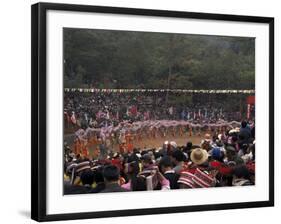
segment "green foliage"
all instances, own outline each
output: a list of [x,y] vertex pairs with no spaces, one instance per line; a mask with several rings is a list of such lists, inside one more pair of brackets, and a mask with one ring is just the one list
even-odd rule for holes
[[[183,89],[250,89],[254,88],[255,72],[255,38],[212,36],[159,33],[115,31],[78,29],[64,28],[64,83],[65,87],[84,87],[107,88],[160,88]],[[190,97],[183,100],[188,102]]]

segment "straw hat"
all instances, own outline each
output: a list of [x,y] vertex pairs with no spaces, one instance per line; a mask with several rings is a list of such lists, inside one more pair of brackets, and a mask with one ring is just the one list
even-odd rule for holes
[[192,150],[190,157],[193,163],[194,163],[198,165],[200,165],[207,161],[208,158],[208,154],[206,150],[199,148],[195,148],[197,149]]

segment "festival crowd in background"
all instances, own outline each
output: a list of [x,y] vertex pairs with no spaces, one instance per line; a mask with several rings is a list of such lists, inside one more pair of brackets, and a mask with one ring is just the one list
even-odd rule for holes
[[228,121],[237,120],[241,120],[241,111],[235,111],[231,110],[227,111],[223,111],[224,104],[223,102],[218,105],[207,103],[202,104],[198,103],[192,103],[192,106],[186,106],[186,103],[170,102],[166,104],[166,93],[158,92],[152,94],[150,93],[141,93],[133,92],[128,94],[107,92],[89,93],[69,92],[65,92],[64,97],[64,113],[65,125],[67,126],[78,123],[78,125],[86,127],[88,126],[101,127],[112,123],[114,126],[124,120],[136,121],[153,120],[163,120],[167,119],[172,120],[190,120],[204,123],[208,122],[215,123],[217,120],[222,119]]
[[[188,188],[198,188],[255,185],[255,126],[253,121],[247,121],[237,122],[238,112],[228,113],[219,108],[214,108],[209,105],[189,107],[170,105],[165,106],[165,98],[161,95],[149,96],[145,94],[109,94],[100,93],[84,95],[78,93],[74,96],[66,93],[64,99],[65,128],[72,126],[76,127],[74,138],[74,147],[69,147],[69,142],[65,141],[64,154],[64,194],[94,193],[155,190],[164,190]],[[187,140],[186,146],[179,145],[174,141],[165,141],[161,147],[151,148],[140,148],[134,147],[134,141],[140,141],[147,138],[157,138],[157,134],[163,137],[180,135]],[[195,134],[202,138],[201,144],[195,144],[187,138]],[[93,149],[93,153],[89,153],[88,146],[92,141],[98,146]],[[119,146],[119,150],[113,150],[113,145],[114,138]],[[232,119],[237,121],[231,123]]]

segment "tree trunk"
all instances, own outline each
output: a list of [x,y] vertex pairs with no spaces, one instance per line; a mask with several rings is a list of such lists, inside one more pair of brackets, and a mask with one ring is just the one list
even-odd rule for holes
[[[173,47],[173,37],[172,35],[169,39],[169,48],[168,57],[169,63],[168,61],[169,65],[169,72],[167,82],[167,89],[170,89],[170,84],[172,73],[172,65],[173,67],[172,63],[173,57],[172,59],[173,55],[172,57]],[[166,94],[166,106],[168,102],[169,93],[168,91]]]
[[[170,83],[172,72],[172,66],[170,61],[169,64],[169,71],[167,83],[167,89],[170,89]],[[166,101],[165,99],[166,102],[166,106],[168,102],[169,92],[170,91],[167,91],[166,96]]]

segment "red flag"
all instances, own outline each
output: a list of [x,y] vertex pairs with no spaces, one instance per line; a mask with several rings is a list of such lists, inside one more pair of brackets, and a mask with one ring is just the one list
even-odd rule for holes
[[137,115],[137,107],[136,106],[132,106],[130,109],[130,113],[135,116]]

